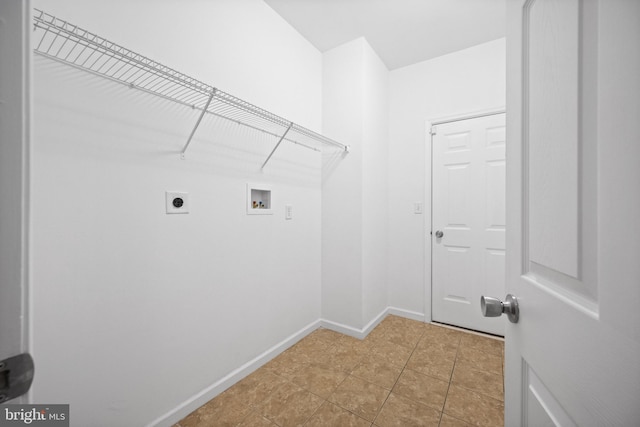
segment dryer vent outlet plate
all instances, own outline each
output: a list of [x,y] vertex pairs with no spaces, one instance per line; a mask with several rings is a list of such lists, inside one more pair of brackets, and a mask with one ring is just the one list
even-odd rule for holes
[[188,193],[184,192],[172,192],[166,191],[166,214],[184,214],[189,213],[189,202]]

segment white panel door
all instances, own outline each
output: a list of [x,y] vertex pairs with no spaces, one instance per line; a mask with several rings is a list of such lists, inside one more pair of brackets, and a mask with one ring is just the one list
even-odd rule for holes
[[482,317],[479,303],[481,295],[503,294],[505,286],[505,113],[439,124],[432,129],[432,172],[432,320],[445,323],[504,336],[504,319]]
[[506,324],[505,426],[640,426],[640,206],[640,2],[635,0],[512,0],[507,3],[508,78],[507,165],[507,291],[519,299],[520,322]]

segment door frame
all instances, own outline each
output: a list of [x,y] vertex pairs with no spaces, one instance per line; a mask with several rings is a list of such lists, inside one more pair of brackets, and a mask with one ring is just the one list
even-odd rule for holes
[[[4,80],[0,83],[1,91],[2,113],[8,119],[0,130],[0,168],[3,182],[0,182],[0,197],[3,202],[0,206],[0,227],[3,231],[0,241],[0,251],[4,261],[0,270],[0,284],[4,305],[0,304],[3,327],[0,334],[0,360],[31,351],[32,346],[29,274],[29,231],[30,145],[32,117],[32,52],[30,44],[33,12],[30,0],[11,0],[7,2],[0,2],[0,30],[9,42],[0,46],[0,74]],[[31,392],[8,402],[23,404],[31,400]]]
[[425,172],[423,180],[425,184],[424,189],[424,199],[428,204],[428,209],[424,209],[424,300],[424,323],[430,323],[433,321],[432,316],[432,288],[433,284],[432,269],[433,262],[432,251],[432,227],[433,201],[432,197],[433,191],[433,157],[432,153],[433,143],[433,137],[431,130],[433,126],[464,120],[506,113],[506,107],[503,105],[496,107],[451,115],[432,118],[425,120]]

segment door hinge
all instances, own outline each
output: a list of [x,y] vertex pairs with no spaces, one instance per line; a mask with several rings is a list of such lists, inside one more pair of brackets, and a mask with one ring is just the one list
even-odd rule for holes
[[0,403],[16,398],[26,393],[29,389],[32,383],[34,374],[34,363],[30,353],[23,353],[0,361]]
[[437,128],[436,126],[432,126],[430,129],[430,133],[432,136],[437,134]]

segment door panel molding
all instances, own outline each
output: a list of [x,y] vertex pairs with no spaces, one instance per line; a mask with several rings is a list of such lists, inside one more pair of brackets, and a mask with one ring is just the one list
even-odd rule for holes
[[[525,226],[529,229],[529,237],[525,243],[529,259],[570,276],[580,278],[578,187],[578,157],[580,138],[580,101],[579,96],[580,66],[580,0],[531,0],[525,4],[523,44],[525,66],[524,91],[524,129],[525,161],[528,167],[528,181],[523,196],[529,200]],[[529,143],[535,139],[535,146]]]
[[[598,310],[597,287],[597,265],[584,260],[595,258],[594,248],[597,241],[597,213],[587,206],[594,206],[597,201],[596,181],[597,177],[595,120],[585,121],[584,116],[593,117],[597,109],[595,90],[596,75],[591,72],[585,82],[583,67],[597,58],[595,36],[585,37],[583,21],[597,22],[597,8],[592,4],[585,6],[583,0],[528,0],[523,5],[522,38],[522,167],[523,171],[522,194],[523,208],[522,273],[539,286],[562,296],[564,300],[597,317]],[[540,85],[536,81],[553,83]],[[533,147],[530,143],[531,139],[537,141]]]
[[[578,427],[571,417],[564,410],[560,404],[531,367],[523,359],[523,384],[524,388],[523,393],[524,398],[523,401],[523,413],[522,426],[527,427],[542,427],[546,426],[553,427],[557,426],[568,427]],[[541,423],[542,419],[546,422]]]

